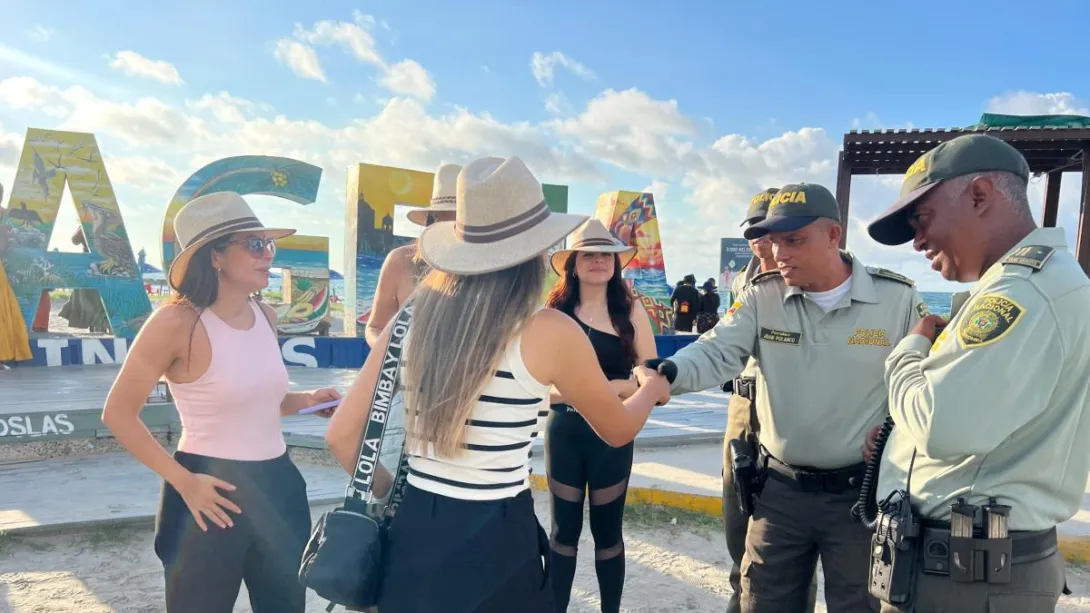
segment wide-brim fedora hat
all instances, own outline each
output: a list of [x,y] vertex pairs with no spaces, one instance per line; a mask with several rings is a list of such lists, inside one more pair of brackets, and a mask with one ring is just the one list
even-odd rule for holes
[[200,196],[189,202],[178,211],[173,221],[175,240],[182,249],[172,260],[168,274],[168,280],[171,287],[177,290],[185,276],[190,261],[195,252],[204,245],[221,237],[240,232],[260,232],[273,239],[280,239],[296,233],[295,229],[265,227],[242,196],[233,192],[217,192]]
[[420,254],[431,268],[452,274],[469,275],[488,273],[512,267],[539,256],[560,242],[586,220],[589,216],[553,213],[547,206],[541,184],[519,158],[486,157],[472,162],[464,167],[458,175],[456,191],[456,221],[436,222],[424,230],[419,239]]
[[579,227],[568,239],[568,248],[556,252],[550,257],[551,266],[556,273],[563,276],[566,262],[571,255],[577,252],[612,253],[618,254],[620,258],[620,265],[622,269],[630,263],[637,253],[637,248],[625,244],[615,237],[604,225],[599,219],[592,218]]
[[442,164],[435,173],[433,181],[433,190],[429,208],[423,209],[414,209],[407,213],[408,221],[421,226],[428,226],[427,220],[429,215],[441,212],[456,212],[456,194],[457,178],[463,166],[453,164]]

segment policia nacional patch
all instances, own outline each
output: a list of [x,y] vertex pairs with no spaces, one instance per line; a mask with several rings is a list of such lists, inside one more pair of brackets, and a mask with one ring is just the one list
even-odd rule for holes
[[968,349],[982,347],[997,342],[1007,335],[1017,324],[1025,313],[1024,308],[1016,302],[1005,296],[998,294],[987,294],[975,301],[970,310],[961,320],[958,327],[957,337],[962,347]]

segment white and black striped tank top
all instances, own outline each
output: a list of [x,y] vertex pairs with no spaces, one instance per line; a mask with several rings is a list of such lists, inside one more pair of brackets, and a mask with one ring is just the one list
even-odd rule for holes
[[516,338],[508,347],[497,371],[487,384],[472,411],[467,426],[464,450],[455,457],[436,458],[430,446],[427,454],[413,454],[409,460],[408,482],[417,488],[448,497],[469,500],[493,500],[512,497],[529,487],[531,444],[542,430],[549,412],[548,397],[550,387],[539,382],[528,372],[522,359],[520,338]]

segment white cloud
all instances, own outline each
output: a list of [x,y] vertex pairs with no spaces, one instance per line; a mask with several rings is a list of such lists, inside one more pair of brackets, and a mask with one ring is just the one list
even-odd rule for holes
[[988,112],[1019,115],[1038,115],[1059,114],[1090,115],[1090,106],[1069,92],[1037,93],[1019,90],[991,98],[988,102],[986,108]]
[[218,121],[226,123],[241,123],[249,116],[253,115],[258,109],[258,105],[251,101],[233,96],[224,90],[216,94],[206,94],[196,101],[187,101],[187,106],[192,109],[211,112]]
[[296,24],[293,34],[297,39],[315,46],[338,46],[361,62],[374,65],[383,66],[384,62],[376,48],[375,41],[371,34],[360,25],[362,23],[373,24],[373,19],[356,13],[356,23],[327,20],[318,21],[309,29],[305,28],[300,24]]
[[557,66],[563,67],[582,79],[588,81],[596,79],[596,74],[580,62],[571,58],[558,51],[547,54],[536,52],[531,57],[530,66],[536,80],[543,87],[551,85],[555,76],[555,70]]
[[415,60],[407,59],[390,66],[379,82],[382,87],[396,94],[409,95],[424,101],[430,101],[434,95],[436,90],[435,84],[430,74]]
[[26,35],[33,40],[44,43],[51,40],[56,32],[55,29],[46,27],[39,24],[37,24],[26,31]]
[[274,56],[278,61],[287,66],[298,76],[305,79],[317,80],[326,84],[327,80],[324,71],[314,48],[296,41],[281,39],[276,42]]
[[149,59],[136,52],[129,50],[124,50],[116,53],[109,64],[111,68],[131,77],[150,79],[166,84],[179,85],[183,83],[179,73],[174,65],[165,61]]
[[552,92],[545,98],[545,108],[548,113],[555,115],[567,115],[571,113],[571,106],[565,95],[561,92]]
[[157,210],[168,201],[183,179],[176,167],[160,159],[143,155],[135,156],[118,156],[104,153],[104,161],[111,181],[114,186],[123,185],[131,186],[147,194],[157,196],[146,205]]
[[[327,80],[314,47],[339,47],[342,51],[361,63],[377,67],[380,71],[379,85],[395,94],[412,96],[426,102],[431,100],[436,90],[434,79],[422,65],[411,59],[402,60],[391,65],[384,59],[379,51],[374,37],[368,30],[376,25],[375,17],[354,11],[352,22],[325,20],[315,22],[309,29],[298,23],[294,25],[293,36],[296,40],[284,39],[277,42],[276,52],[277,58],[291,66],[298,76],[326,82]],[[383,22],[383,27],[389,31],[389,25]]]
[[625,91],[605,90],[589,102],[585,111],[575,118],[555,120],[551,125],[558,134],[576,138],[581,148],[588,154],[623,169],[648,174],[673,175],[682,170],[693,150],[693,142],[684,139],[697,136],[697,124],[680,112],[676,100],[654,100],[640,90],[634,88]]

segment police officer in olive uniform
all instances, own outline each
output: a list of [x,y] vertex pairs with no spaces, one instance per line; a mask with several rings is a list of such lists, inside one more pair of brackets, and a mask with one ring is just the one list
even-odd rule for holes
[[673,394],[707,389],[742,373],[749,356],[757,358],[756,407],[765,480],[751,517],[742,570],[742,611],[748,613],[796,613],[804,609],[819,554],[822,560],[828,609],[840,613],[865,613],[876,603],[866,593],[870,533],[850,516],[864,472],[863,447],[868,431],[885,419],[888,393],[882,364],[894,345],[911,330],[926,309],[911,281],[895,273],[867,266],[838,247],[842,234],[838,205],[829,190],[817,184],[797,184],[782,187],[771,202],[766,219],[745,229],[746,239],[769,233],[780,273],[755,277],[716,327],[667,360],[654,360],[638,370],[642,379],[660,373],[670,379]]
[[[916,613],[1033,613],[1053,611],[1064,584],[1063,558],[1057,551],[1056,525],[1072,517],[1080,509],[1090,467],[1090,281],[1067,248],[1062,228],[1036,228],[1025,193],[1030,170],[1023,156],[1007,143],[980,133],[949,140],[921,157],[905,174],[900,201],[867,229],[880,244],[895,245],[911,241],[949,281],[974,282],[968,301],[948,324],[933,315],[925,318],[895,347],[886,362],[893,430],[882,457],[878,497],[910,487],[910,501],[921,520],[920,569],[913,584]],[[911,610],[884,604],[884,611]]]
[[[729,451],[730,440],[744,441],[751,453],[755,452],[757,426],[751,398],[756,378],[757,361],[751,357],[741,375],[732,382],[732,392],[728,408],[728,418],[723,447],[723,518],[727,546],[732,562],[729,578],[732,592],[726,609],[726,613],[736,613],[740,612],[741,568],[750,518],[738,506]],[[772,248],[768,235],[748,241],[753,256],[739,275],[732,280],[732,296],[737,299],[756,276],[764,274],[779,275],[778,268],[772,256]],[[775,188],[769,188],[753,196],[748,207],[742,226],[749,226],[765,219],[771,200],[779,190]],[[816,576],[811,585],[807,605],[803,613],[815,611],[817,581]]]

